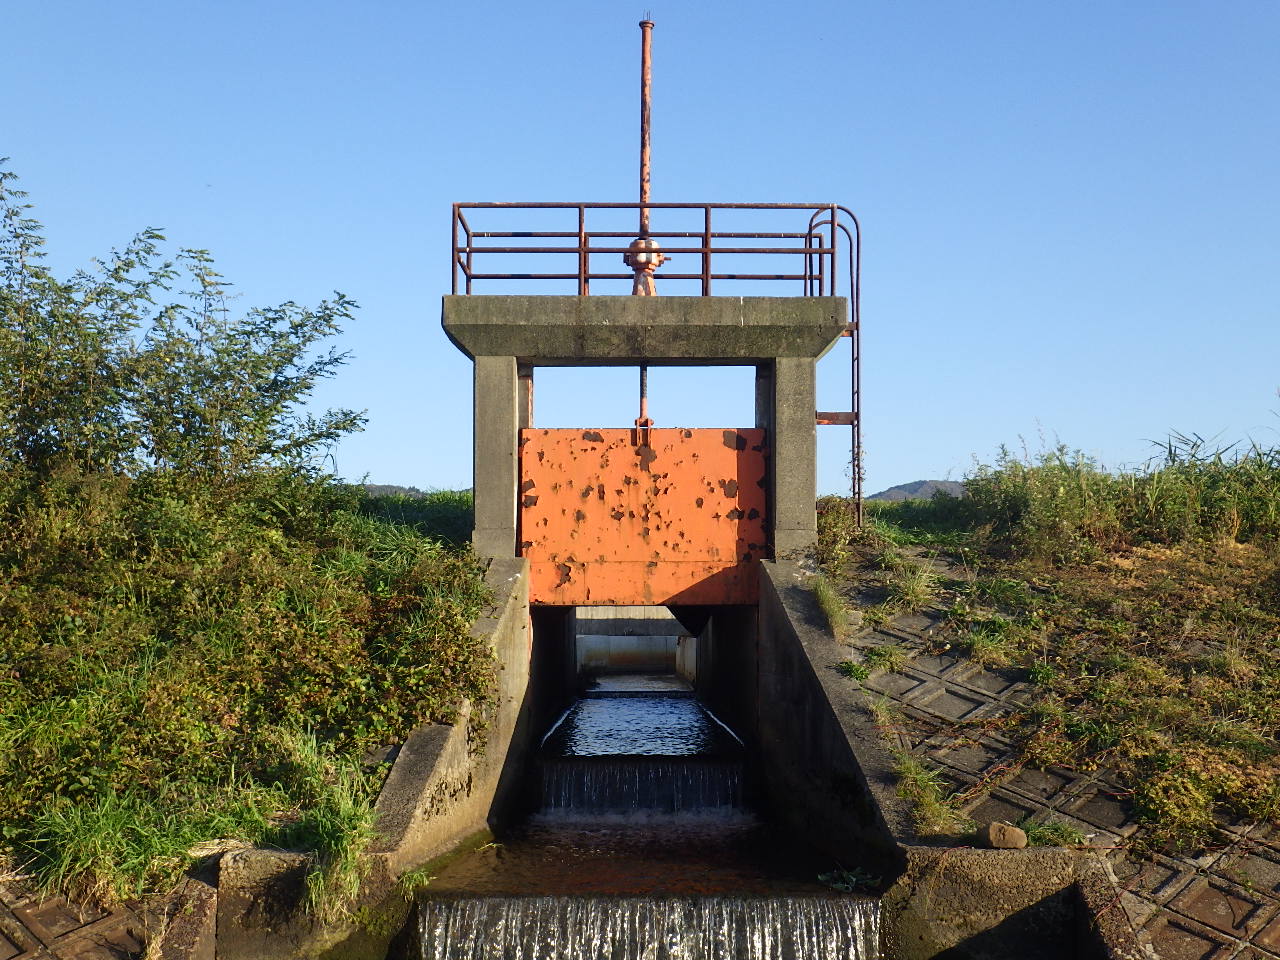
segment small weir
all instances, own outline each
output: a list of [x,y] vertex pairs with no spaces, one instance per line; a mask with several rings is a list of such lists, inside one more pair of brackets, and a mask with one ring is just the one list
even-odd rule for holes
[[494,842],[445,864],[417,900],[415,960],[869,960],[879,957],[878,901],[834,892],[818,881],[819,874],[834,867],[779,832],[751,808],[746,751],[740,739],[703,706],[686,683],[673,676],[600,677],[543,735],[538,758],[537,810]]

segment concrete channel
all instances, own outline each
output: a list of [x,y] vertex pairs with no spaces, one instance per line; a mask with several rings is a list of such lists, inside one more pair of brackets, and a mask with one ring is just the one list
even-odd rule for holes
[[[893,761],[864,693],[835,671],[848,652],[831,636],[800,566],[782,561],[760,563],[759,607],[675,607],[684,640],[679,672],[702,704],[742,738],[753,790],[773,827],[861,876],[879,877],[877,954],[887,960],[1007,957],[1137,957],[1125,939],[1092,919],[1116,892],[1091,855],[1058,849],[992,850],[928,847],[916,838],[908,805],[896,794]],[[490,706],[483,742],[472,723],[421,728],[406,741],[395,761],[377,806],[382,838],[371,854],[365,902],[352,919],[331,925],[307,920],[298,906],[301,859],[288,854],[244,850],[224,855],[213,908],[202,913],[203,930],[178,923],[171,940],[184,936],[189,948],[160,956],[214,956],[229,959],[293,956],[418,958],[422,908],[397,889],[397,880],[415,869],[428,876],[440,874],[452,860],[490,841],[528,811],[539,745],[577,695],[585,662],[598,672],[609,668],[607,625],[576,626],[573,608],[529,607],[525,560],[492,560],[487,579],[498,600],[494,610],[474,628],[489,641],[501,664],[499,695]],[[613,668],[632,669],[637,650],[647,656],[643,669],[674,667],[680,644],[647,640],[616,645]],[[616,901],[595,911],[636,912],[637,903]],[[685,898],[687,924],[710,922]],[[655,922],[651,907],[632,924]]]

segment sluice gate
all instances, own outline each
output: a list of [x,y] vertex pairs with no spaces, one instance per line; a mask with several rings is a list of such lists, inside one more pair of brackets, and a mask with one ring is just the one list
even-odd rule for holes
[[[761,659],[760,608],[766,566],[810,557],[816,541],[816,426],[835,422],[852,428],[853,494],[860,496],[857,391],[859,240],[856,218],[836,204],[653,203],[648,195],[648,55],[652,24],[645,21],[640,203],[464,203],[453,207],[453,293],[443,299],[443,329],[474,362],[475,550],[483,556],[522,562],[531,627],[527,688],[489,818],[501,845],[474,851],[443,868],[420,902],[408,953],[423,960],[482,957],[749,958],[756,960],[868,960],[879,955],[877,901],[836,891],[818,877],[840,867],[834,851],[815,848],[793,784],[772,775],[770,711],[758,696],[770,670]],[[649,416],[648,371],[665,366],[747,366],[755,373],[750,420],[707,428],[655,423]],[[635,422],[548,428],[535,422],[538,371],[560,366],[633,367],[639,373]],[[816,410],[816,360],[842,341],[849,344],[854,390],[850,410],[825,414]],[[514,282],[570,285],[571,292],[532,296],[484,291]],[[635,610],[664,610],[670,636],[658,636]],[[856,843],[840,842],[841,852],[866,859]]]

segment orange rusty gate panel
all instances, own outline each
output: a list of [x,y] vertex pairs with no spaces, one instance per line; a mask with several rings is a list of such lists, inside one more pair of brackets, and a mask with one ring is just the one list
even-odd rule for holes
[[530,559],[531,602],[567,605],[661,604],[737,604],[757,602],[756,560],[768,557],[765,514],[767,455],[764,430],[650,429],[647,444],[639,445],[633,429],[524,429],[520,431],[520,554]]

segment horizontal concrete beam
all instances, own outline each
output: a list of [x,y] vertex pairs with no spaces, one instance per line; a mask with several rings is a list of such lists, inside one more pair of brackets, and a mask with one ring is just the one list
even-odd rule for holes
[[839,297],[451,296],[443,297],[442,322],[447,335],[467,356],[514,356],[519,362],[535,365],[632,365],[637,363],[715,365],[741,364],[781,357],[820,358],[846,329],[847,301]]

